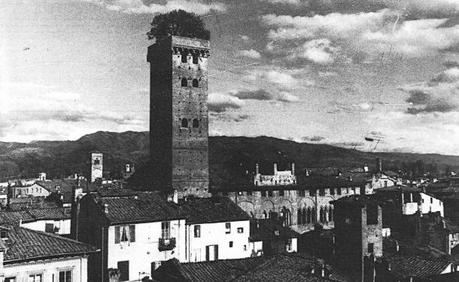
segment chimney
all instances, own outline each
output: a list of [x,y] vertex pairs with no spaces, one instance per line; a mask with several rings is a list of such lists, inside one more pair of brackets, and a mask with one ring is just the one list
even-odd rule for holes
[[274,175],[278,174],[277,173],[277,163],[274,163],[273,167],[274,165]]
[[306,167],[305,172],[305,176],[309,176],[309,171]]
[[257,162],[255,166],[255,172],[257,176],[259,173],[259,165]]
[[295,175],[295,163],[292,163],[291,166],[291,171],[292,175]]
[[377,165],[377,171],[375,172],[382,172],[382,160],[379,158],[376,159]]
[[107,215],[108,213],[108,204],[104,204],[104,211]]
[[[169,202],[173,202],[177,204],[178,204],[178,191],[174,189],[172,193],[168,195],[167,201],[168,200]],[[184,199],[187,200],[187,198]]]
[[369,170],[368,164],[365,163],[363,167],[363,170],[364,172],[368,172]]

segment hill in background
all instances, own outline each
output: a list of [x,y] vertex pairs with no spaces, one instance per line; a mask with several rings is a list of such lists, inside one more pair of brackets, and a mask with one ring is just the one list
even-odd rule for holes
[[[449,156],[434,154],[391,153],[374,153],[342,148],[323,144],[300,143],[269,137],[209,137],[209,151],[211,182],[215,184],[243,180],[245,175],[252,174],[255,168],[255,163],[259,162],[261,172],[266,174],[273,172],[272,163],[277,162],[280,170],[289,169],[291,162],[295,162],[297,173],[303,171],[307,168],[339,168],[343,170],[361,167],[366,163],[373,170],[376,166],[376,158],[382,158],[385,169],[396,171],[402,170],[412,175],[419,175],[426,172],[438,174],[459,169],[459,156]],[[13,177],[35,177],[40,172],[47,172],[50,178],[65,177],[76,172],[88,176],[90,164],[89,157],[91,151],[99,151],[104,153],[104,169],[108,177],[120,177],[121,171],[126,163],[134,163],[137,170],[148,162],[149,132],[135,132],[129,131],[124,133],[104,132],[98,132],[84,136],[75,141],[39,141],[28,143],[16,143],[0,142],[0,178]]]

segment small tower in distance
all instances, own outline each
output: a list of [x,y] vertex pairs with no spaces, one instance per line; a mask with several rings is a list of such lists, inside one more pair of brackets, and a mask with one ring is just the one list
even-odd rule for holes
[[92,152],[91,155],[91,182],[95,182],[98,178],[102,179],[103,175],[103,154],[99,152]]
[[147,60],[150,64],[150,154],[154,171],[152,171],[154,189],[167,190],[173,190],[177,192],[179,199],[188,196],[209,197],[209,170],[208,147],[208,109],[207,105],[208,87],[208,60],[210,52],[210,44],[208,40],[176,36],[164,36],[156,38],[155,44],[149,46]]

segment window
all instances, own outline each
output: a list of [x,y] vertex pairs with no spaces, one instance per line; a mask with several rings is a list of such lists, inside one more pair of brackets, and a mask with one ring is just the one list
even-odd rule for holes
[[388,181],[386,179],[384,182],[384,187],[388,187]]
[[60,271],[59,274],[59,282],[71,282],[72,280],[72,271],[70,270],[66,270],[68,271]]
[[193,55],[193,64],[198,64],[198,59],[199,59],[198,55]]
[[282,190],[279,191],[279,196],[284,196],[284,191]]
[[161,235],[163,239],[169,239],[170,237],[170,222],[168,221],[164,222],[162,222],[161,225],[161,234],[163,235]]
[[267,191],[261,191],[261,195],[262,197],[266,197],[267,195]]
[[233,241],[229,241],[229,247],[232,248],[233,246]]
[[311,190],[310,191],[310,196],[315,196],[316,195],[316,191],[317,190],[313,189]]
[[193,79],[192,82],[192,86],[195,87],[199,87],[199,83],[197,79]]
[[129,280],[129,261],[121,261],[117,262],[117,267],[120,272],[120,275],[119,280],[121,281],[125,281]]
[[325,196],[325,189],[319,189],[319,196]]
[[273,191],[268,191],[268,195],[269,197],[273,197]]
[[337,188],[337,195],[341,195],[342,191],[341,188]]
[[230,234],[231,232],[231,224],[232,223],[229,222],[225,223],[225,227],[226,231],[225,232],[226,234]]
[[201,230],[200,225],[195,225],[194,228],[194,237],[196,238],[200,238]]
[[45,232],[48,233],[53,233],[54,231],[54,224],[52,223],[46,223],[45,226]]
[[42,276],[42,274],[36,274],[32,275],[29,275],[29,277],[28,282],[41,282],[43,281]]
[[182,52],[181,55],[181,62],[183,63],[187,63],[187,53],[186,52]]
[[198,128],[199,127],[199,123],[198,119],[193,119],[193,120],[192,124],[193,128]]
[[240,228],[237,228],[237,233],[243,233],[244,232],[242,227],[238,227]]
[[372,254],[374,251],[374,243],[368,243],[367,249],[368,247],[368,253]]
[[[95,160],[94,158],[94,165],[100,165],[100,159],[96,158]],[[55,187],[58,189],[59,189],[59,187]]]
[[181,86],[183,87],[187,87],[188,86],[188,82],[186,78],[182,78],[181,81]]
[[184,117],[181,121],[181,127],[184,128],[188,128],[188,120],[185,118]]
[[115,229],[115,244],[122,242],[135,242],[135,225],[130,225],[128,226],[116,226]]
[[367,225],[377,224],[378,222],[378,206],[376,205],[370,205],[370,203],[367,207]]
[[433,203],[433,198],[431,196],[430,201],[432,205]]
[[6,278],[5,278],[4,282],[16,282],[16,277],[8,277]]
[[298,190],[298,193],[300,197],[305,197],[305,190]]
[[250,190],[248,191],[247,192],[247,196],[252,196],[252,191]]
[[243,248],[244,251],[247,251],[247,245],[244,245]]

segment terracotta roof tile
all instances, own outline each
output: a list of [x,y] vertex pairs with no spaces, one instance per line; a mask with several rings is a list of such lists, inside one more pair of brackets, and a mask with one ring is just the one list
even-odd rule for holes
[[180,201],[180,210],[181,214],[187,217],[187,223],[203,223],[218,222],[233,221],[250,220],[248,214],[228,198],[224,197],[214,197],[210,198],[189,198],[185,201]]
[[69,256],[93,253],[97,251],[97,249],[89,245],[77,241],[51,234],[11,225],[2,225],[0,228],[7,232],[8,239],[4,242],[6,246],[6,252],[4,258],[5,264],[21,261],[25,261],[35,259],[40,259],[52,257],[58,257]]

